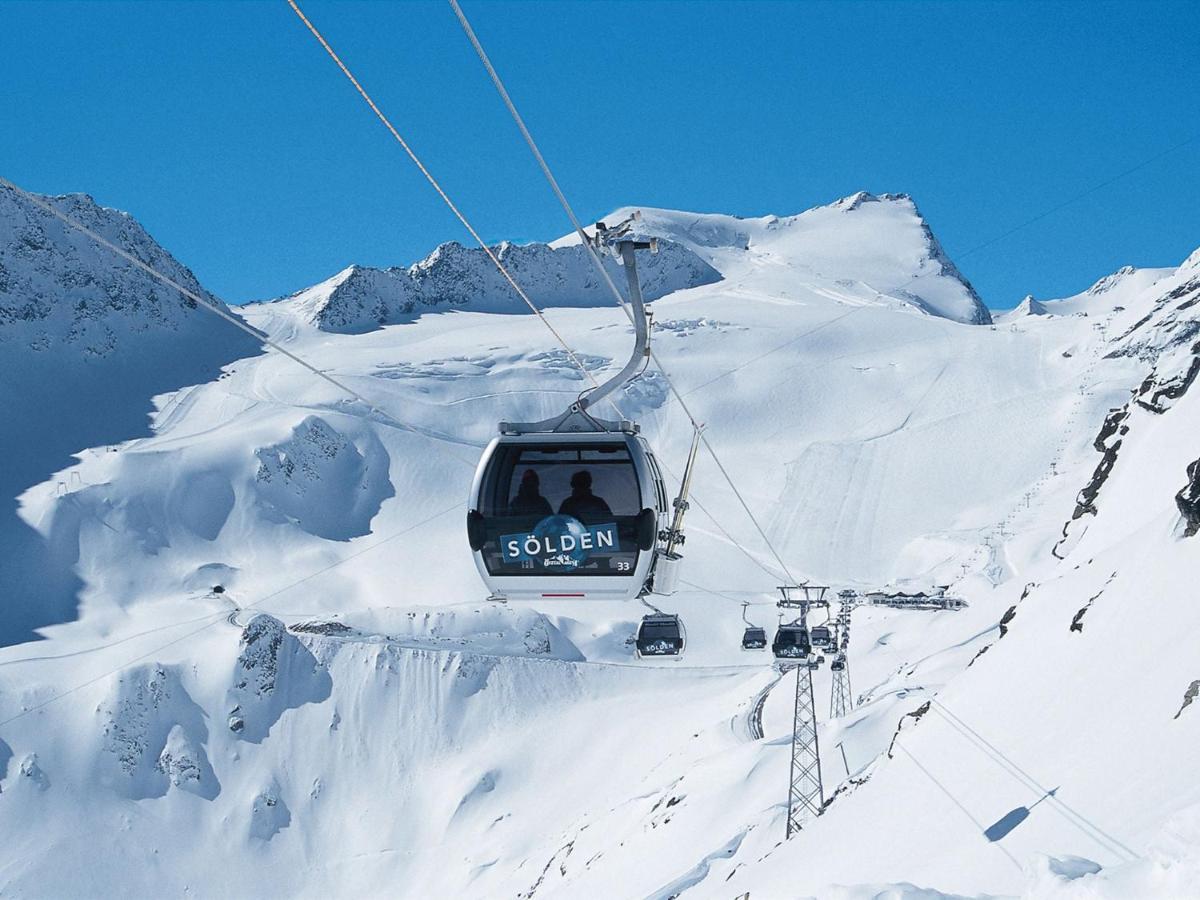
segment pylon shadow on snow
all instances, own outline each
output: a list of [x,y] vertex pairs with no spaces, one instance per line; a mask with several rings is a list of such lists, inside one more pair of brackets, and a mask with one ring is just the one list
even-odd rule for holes
[[996,842],[1001,840],[1009,834],[1029,817],[1031,810],[1044,800],[1055,795],[1058,787],[1050,790],[1029,807],[1020,806],[1010,811],[983,831],[984,835],[990,842]]

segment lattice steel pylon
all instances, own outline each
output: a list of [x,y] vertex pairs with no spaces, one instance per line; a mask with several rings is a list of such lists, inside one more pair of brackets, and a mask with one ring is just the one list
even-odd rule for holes
[[854,709],[854,705],[850,683],[850,674],[848,658],[848,648],[850,632],[850,619],[853,606],[851,592],[844,591],[839,594],[842,600],[837,617],[837,653],[830,667],[832,677],[831,690],[830,719],[842,717]]
[[820,815],[824,805],[823,789],[813,693],[812,671],[808,664],[802,662],[796,669],[796,685],[789,793],[787,815],[787,839],[800,830],[810,819]]
[[848,662],[840,652],[838,657],[831,666],[832,682],[830,717],[831,719],[843,717],[854,708],[851,693]]

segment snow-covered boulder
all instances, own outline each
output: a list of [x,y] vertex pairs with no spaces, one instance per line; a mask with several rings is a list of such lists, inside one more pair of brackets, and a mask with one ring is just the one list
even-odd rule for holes
[[99,760],[100,780],[121,795],[134,800],[162,796],[173,786],[210,799],[216,796],[220,788],[204,749],[208,734],[204,713],[185,689],[177,668],[154,663],[132,668],[118,679],[109,698],[100,708],[105,752]]
[[330,540],[347,540],[370,532],[370,524],[384,501],[396,494],[388,477],[388,454],[372,432],[364,432],[361,447],[320,417],[310,416],[296,426],[288,440],[257,450],[256,490],[263,505],[310,533]]

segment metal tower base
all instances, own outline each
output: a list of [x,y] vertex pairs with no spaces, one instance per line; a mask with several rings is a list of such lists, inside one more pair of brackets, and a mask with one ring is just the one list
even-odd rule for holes
[[796,666],[796,688],[786,836],[789,838],[811,819],[821,814],[824,800],[813,691],[812,672],[808,665]]

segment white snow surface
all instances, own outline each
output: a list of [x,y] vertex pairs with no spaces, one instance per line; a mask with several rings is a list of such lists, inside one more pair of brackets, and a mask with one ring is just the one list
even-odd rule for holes
[[[1193,775],[1200,728],[1197,655],[1200,536],[1188,537],[1179,494],[1199,453],[1200,392],[1187,377],[1200,355],[1200,254],[1175,269],[1123,270],[1084,293],[988,327],[986,313],[904,196],[857,196],[784,220],[646,211],[641,227],[711,267],[721,278],[669,289],[655,303],[655,349],[794,576],[857,589],[950,587],[970,604],[960,612],[856,608],[849,654],[855,711],[830,721],[828,670],[815,674],[827,811],[784,842],[793,676],[778,677],[766,654],[740,651],[743,600],[753,622],[773,628],[779,567],[709,457],[701,459],[689,521],[684,590],[655,602],[685,617],[690,645],[680,662],[634,661],[628,641],[645,607],[635,603],[488,604],[467,549],[462,519],[473,467],[499,419],[537,419],[562,410],[586,384],[534,317],[495,309],[491,287],[434,310],[329,329],[313,312],[345,278],[242,311],[247,320],[410,426],[398,429],[275,352],[253,355],[225,322],[221,376],[160,388],[99,370],[115,409],[151,412],[152,429],[71,447],[76,456],[12,485],[22,524],[74,579],[77,609],[53,610],[8,635],[0,655],[0,887],[8,896],[615,897],[1193,897],[1200,882],[1200,788]],[[598,376],[623,364],[632,332],[618,309],[596,298],[546,314]],[[618,399],[677,477],[691,432],[661,373],[646,374]],[[47,424],[22,443],[68,432],[58,406],[28,411],[6,394],[5,422],[39,414]],[[85,371],[59,328],[40,352],[70,373]],[[30,325],[1,320],[0,362],[10,365]],[[62,236],[18,252],[33,265],[66,246]],[[536,282],[557,265],[547,247],[524,274]],[[43,292],[57,322],[70,295],[60,284]],[[97,251],[87,262],[95,276],[120,268]]]

